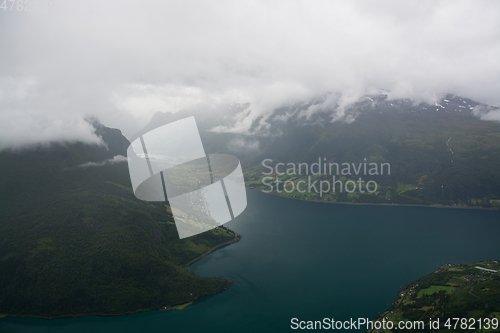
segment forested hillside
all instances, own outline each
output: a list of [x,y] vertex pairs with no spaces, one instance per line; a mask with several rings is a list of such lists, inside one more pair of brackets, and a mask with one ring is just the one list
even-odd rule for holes
[[186,269],[186,264],[216,246],[239,239],[233,233],[224,229],[213,230],[184,240],[179,240],[172,215],[168,211],[168,202],[152,203],[137,200],[132,192],[125,155],[128,142],[119,131],[95,123],[96,133],[102,137],[105,144],[100,146],[79,143],[57,144],[46,147],[0,152],[0,314],[50,317],[92,314],[118,314],[188,303],[202,296],[219,292],[228,287],[230,282],[222,279],[197,277]]

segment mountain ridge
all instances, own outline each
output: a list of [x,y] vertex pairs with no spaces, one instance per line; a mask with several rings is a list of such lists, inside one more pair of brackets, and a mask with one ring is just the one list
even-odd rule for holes
[[[366,96],[349,106],[343,108],[346,119],[333,121],[338,104],[332,103],[331,107],[317,107],[325,104],[325,99],[291,105],[273,110],[268,116],[255,119],[250,127],[254,132],[245,133],[213,132],[214,123],[232,127],[233,120],[249,112],[250,104],[226,105],[218,116],[207,111],[209,106],[183,110],[176,113],[157,113],[148,128],[157,127],[169,122],[195,115],[205,149],[211,153],[229,153],[238,156],[242,162],[247,185],[259,189],[265,189],[262,183],[263,173],[262,163],[266,158],[278,163],[315,163],[320,158],[348,163],[373,162],[390,162],[392,174],[388,177],[374,178],[383,190],[374,195],[338,193],[322,198],[312,195],[304,195],[295,191],[283,195],[310,200],[318,200],[334,202],[466,206],[498,209],[500,205],[500,174],[497,167],[500,163],[500,128],[496,122],[486,121],[477,118],[480,110],[499,110],[493,107],[451,94],[446,95],[433,105],[423,102],[417,103],[407,99],[390,100],[385,92],[378,95]],[[287,177],[281,181],[300,181],[304,179]]]

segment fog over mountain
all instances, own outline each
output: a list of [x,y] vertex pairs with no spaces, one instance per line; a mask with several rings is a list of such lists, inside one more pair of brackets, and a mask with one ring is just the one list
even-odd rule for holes
[[[57,141],[73,141],[100,142],[84,118],[90,115],[97,116],[103,124],[121,129],[128,138],[149,122],[156,112],[173,112],[202,103],[209,113],[219,103],[252,103],[233,126],[218,129],[222,131],[246,132],[255,120],[281,106],[320,98],[323,102],[314,108],[336,108],[333,121],[352,121],[344,111],[361,97],[382,88],[389,92],[389,99],[407,98],[434,104],[448,92],[490,105],[500,104],[500,1],[336,1],[236,1],[200,2],[118,1],[56,1],[50,11],[21,12],[0,10],[0,39],[2,62],[0,69],[0,149]],[[483,120],[500,120],[499,110],[483,107],[473,111]]]

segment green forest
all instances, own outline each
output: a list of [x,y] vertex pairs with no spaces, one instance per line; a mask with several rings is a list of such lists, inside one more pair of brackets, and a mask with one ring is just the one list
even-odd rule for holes
[[82,167],[85,163],[103,161],[117,155],[125,155],[128,142],[119,131],[99,125],[97,130],[107,145],[61,144],[18,151],[2,151],[0,157],[0,314],[52,318],[64,316],[89,315],[110,315],[162,308],[188,303],[201,297],[222,291],[230,285],[230,281],[215,277],[211,278],[194,276],[187,268],[187,264],[215,247],[238,240],[240,236],[222,227],[185,239],[179,239],[172,215],[167,210],[169,202],[146,202],[136,199],[131,189],[127,163],[112,163]]

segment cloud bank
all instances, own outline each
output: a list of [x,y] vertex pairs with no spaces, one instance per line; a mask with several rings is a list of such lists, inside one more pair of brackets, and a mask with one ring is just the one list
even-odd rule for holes
[[341,103],[349,103],[376,87],[391,91],[391,97],[431,101],[443,93],[452,93],[493,105],[500,104],[500,18],[500,2],[496,1],[251,1],[167,1],[92,1],[54,1],[54,10],[41,12],[1,12],[0,28],[3,65],[0,69],[0,148],[60,140],[97,142],[92,130],[83,120],[85,116],[96,115],[104,125],[121,128],[126,136],[130,136],[146,124],[156,111],[175,111],[200,103],[251,102],[251,112],[232,130],[242,132],[257,118],[282,105],[306,100],[330,93],[341,96]]

